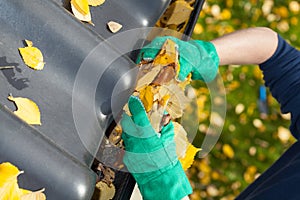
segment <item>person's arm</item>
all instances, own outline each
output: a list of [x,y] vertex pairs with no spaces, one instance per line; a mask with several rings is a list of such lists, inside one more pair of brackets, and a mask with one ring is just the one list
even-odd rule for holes
[[218,54],[220,61],[219,65],[236,64],[259,64],[265,61],[273,55],[277,47],[278,41],[277,37],[277,33],[272,30],[268,28],[260,27],[255,27],[257,28],[252,28],[240,30],[223,36],[218,38],[211,41],[214,45]]
[[300,51],[296,49],[286,42],[280,35],[268,28],[250,28],[229,34],[211,41],[215,47],[220,60],[220,65],[233,64],[259,64],[260,69],[263,71],[265,85],[270,88],[272,95],[280,104],[282,113],[291,113],[291,124],[290,129],[293,135],[298,139],[300,139],[300,78]]

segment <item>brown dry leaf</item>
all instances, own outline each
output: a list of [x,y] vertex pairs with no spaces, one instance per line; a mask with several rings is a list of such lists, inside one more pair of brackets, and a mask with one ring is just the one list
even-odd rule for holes
[[142,87],[143,87],[152,83],[152,82],[158,74],[160,72],[161,68],[160,66],[156,66],[158,67],[154,67],[149,71],[145,73],[142,69],[140,69],[138,77],[137,85],[136,86],[136,90],[138,91],[142,89]]
[[114,196],[116,191],[115,188],[116,187],[112,184],[109,186],[104,182],[101,181],[97,183],[96,186],[100,191],[100,193],[99,200],[108,200],[113,199]]
[[197,152],[201,150],[202,149],[198,148],[195,147],[190,143],[188,147],[184,158],[179,158],[179,160],[184,170],[186,170],[193,164],[194,160],[194,158]]
[[[179,65],[178,58],[178,49],[177,44],[173,41],[169,39],[167,39],[163,45],[161,49],[158,54],[153,61],[153,64],[156,65],[162,65],[166,66],[171,64],[174,65],[174,64]],[[175,70],[180,70],[176,68],[179,66],[173,66],[177,69]]]
[[46,197],[44,193],[42,193],[46,190],[44,189],[42,189],[38,191],[33,192],[31,191],[22,189],[23,196],[22,194],[20,200],[46,200]]
[[170,95],[170,100],[169,98],[168,104],[166,108],[167,112],[171,115],[172,119],[180,118],[183,114],[183,110],[185,109],[187,105],[190,101],[190,99],[185,95],[183,90],[182,90],[178,84],[174,83],[170,84],[160,88],[159,92],[162,97],[166,95]]
[[175,137],[174,138],[176,146],[176,153],[178,158],[184,158],[188,147],[189,143],[187,136],[187,134],[185,130],[182,126],[182,125],[177,122],[173,122],[174,128]]
[[171,4],[163,15],[160,21],[164,24],[167,25],[178,25],[185,22],[189,19],[190,16],[192,11],[193,11],[193,7],[190,6],[190,4],[184,1],[175,1],[175,2]]
[[44,68],[45,62],[43,61],[43,57],[42,52],[36,47],[31,46],[33,45],[31,41],[27,40],[25,40],[25,41],[28,46],[23,48],[19,48],[19,51],[22,57],[25,64],[29,67],[35,70],[41,70]]
[[10,95],[9,97],[8,95],[8,100],[12,101],[16,104],[17,110],[13,113],[23,120],[29,124],[34,125],[41,125],[41,121],[40,112],[39,108],[36,103],[31,100],[27,98],[19,97],[14,97]]
[[150,112],[148,113],[148,117],[153,128],[156,132],[160,132],[162,127],[162,120],[164,115],[165,107],[163,107],[158,104],[158,102],[154,102]]
[[17,181],[17,176],[22,173],[23,173],[23,171],[19,171],[18,168],[11,164],[11,163],[6,162],[1,164],[0,165],[0,199],[3,200],[20,200],[20,196],[21,194]]
[[109,21],[107,24],[108,27],[111,32],[114,33],[118,32],[122,27],[122,25],[121,24],[114,21]]
[[95,25],[92,23],[91,14],[89,8],[89,6],[87,2],[87,0],[71,0],[71,8],[73,13],[76,18],[82,21],[84,21],[90,23],[91,25]]
[[88,0],[88,5],[93,6],[97,6],[101,5],[106,1],[104,0]]

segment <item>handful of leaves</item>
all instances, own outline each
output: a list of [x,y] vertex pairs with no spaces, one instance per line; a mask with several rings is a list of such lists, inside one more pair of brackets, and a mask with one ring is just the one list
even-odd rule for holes
[[[185,108],[190,101],[190,100],[185,94],[185,88],[191,81],[191,74],[183,81],[178,80],[178,76],[180,68],[178,47],[174,41],[167,39],[155,59],[151,61],[142,60],[139,66],[138,82],[133,95],[139,97],[143,103],[147,114],[152,126],[156,132],[160,132],[162,127],[167,124],[172,120],[174,124],[175,130],[176,153],[184,169],[189,168],[193,162],[195,154],[201,149],[196,148],[188,141],[185,129],[175,120],[182,117]],[[125,105],[124,110],[128,115],[131,115],[127,105]]]

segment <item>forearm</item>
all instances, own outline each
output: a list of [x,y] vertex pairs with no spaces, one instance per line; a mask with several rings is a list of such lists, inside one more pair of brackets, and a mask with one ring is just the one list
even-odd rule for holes
[[214,45],[217,51],[218,55],[220,59],[220,65],[235,64],[260,64],[265,61],[273,55],[277,47],[278,42],[277,33],[267,28],[258,27],[256,28],[251,28],[238,31],[228,34],[218,38],[211,41]]

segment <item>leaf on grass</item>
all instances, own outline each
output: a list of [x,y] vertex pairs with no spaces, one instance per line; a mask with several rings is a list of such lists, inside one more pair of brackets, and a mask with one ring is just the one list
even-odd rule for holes
[[100,191],[99,200],[108,200],[113,199],[113,198],[115,195],[115,187],[112,183],[109,187],[105,182],[101,181],[96,184],[96,189],[97,187]]
[[227,157],[232,159],[234,156],[234,151],[230,145],[228,144],[224,144],[222,148],[223,153],[227,156]]
[[88,5],[93,6],[97,6],[101,5],[106,1],[104,0],[88,0]]
[[190,143],[188,147],[184,158],[180,158],[179,160],[184,170],[186,170],[193,164],[194,160],[194,158],[197,152],[201,150],[202,149],[198,148],[195,147]]
[[17,178],[19,174],[23,173],[24,172],[17,170],[19,169],[10,163],[6,162],[1,164],[0,165],[0,199],[3,200],[19,200],[21,192],[20,193],[19,187],[17,182]]
[[36,103],[29,99],[21,97],[14,97],[10,95],[9,97],[8,95],[8,100],[12,101],[16,104],[17,110],[13,113],[29,124],[36,125],[41,125],[41,121],[40,112],[39,108]]
[[88,22],[89,23],[93,25],[95,25],[92,23],[91,14],[89,8],[89,6],[87,0],[71,0],[71,8],[73,13],[76,18],[82,21]]
[[107,24],[108,27],[111,32],[114,33],[118,32],[122,27],[122,25],[121,24],[114,21],[109,21]]
[[25,41],[28,46],[27,47],[19,48],[19,51],[22,57],[25,64],[29,67],[35,70],[41,70],[44,68],[45,62],[43,61],[43,57],[42,53],[37,47],[33,47],[32,41],[26,40]]

